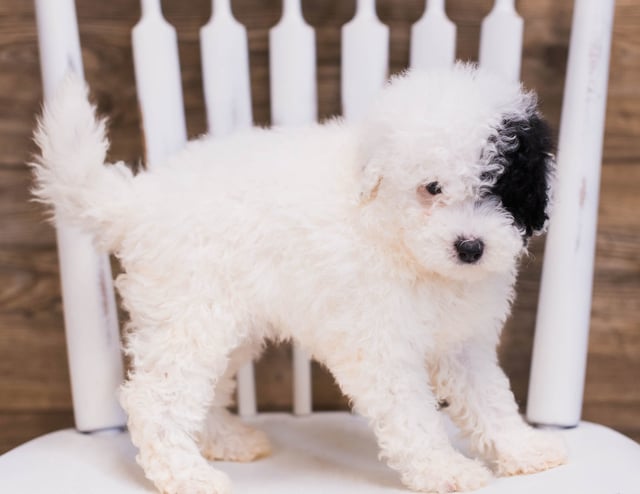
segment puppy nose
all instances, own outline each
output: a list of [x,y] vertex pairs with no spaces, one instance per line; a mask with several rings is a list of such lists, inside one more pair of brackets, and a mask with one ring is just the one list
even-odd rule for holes
[[482,256],[484,248],[484,243],[479,239],[470,239],[460,238],[455,243],[455,248],[458,254],[458,257],[462,262],[471,264],[477,262]]

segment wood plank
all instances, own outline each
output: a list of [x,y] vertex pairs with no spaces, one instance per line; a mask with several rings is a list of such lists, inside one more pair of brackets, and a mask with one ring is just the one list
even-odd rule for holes
[[73,427],[73,412],[69,409],[64,411],[43,412],[21,411],[9,413],[5,412],[0,412],[0,450],[0,455],[11,449],[20,445],[29,440],[53,431],[66,428]]
[[59,272],[57,254],[55,248],[19,250],[12,248],[0,248],[0,314],[20,313],[27,314],[61,312]]
[[583,420],[604,424],[618,431],[636,441],[640,443],[640,426],[638,422],[638,414],[634,411],[640,404],[636,403],[635,406],[631,406],[627,403],[587,402],[584,407]]
[[36,115],[40,105],[40,71],[38,61],[36,32],[34,23],[32,2],[13,2],[16,10],[0,15],[0,89],[0,150],[0,167],[19,164],[27,160],[34,149],[30,138]]
[[71,408],[71,398],[61,310],[14,313],[3,313],[0,318],[0,411],[31,410],[35,411],[60,410],[67,410]]
[[42,205],[32,202],[29,190],[31,186],[31,174],[25,165],[10,167],[0,167],[0,233],[0,247],[11,245],[16,246],[46,247],[53,248],[55,244],[55,232],[51,224],[47,222],[45,215],[45,209]]

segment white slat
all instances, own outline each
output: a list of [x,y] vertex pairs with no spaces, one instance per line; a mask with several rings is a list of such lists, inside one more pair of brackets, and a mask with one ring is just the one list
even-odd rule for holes
[[147,166],[153,166],[182,148],[185,144],[187,139],[176,32],[174,28],[163,18],[159,0],[141,0],[142,14],[140,21],[134,26],[132,33],[132,41],[137,93],[141,112],[145,138]]
[[499,74],[508,80],[519,81],[520,75],[523,35],[523,20],[517,13],[515,9],[515,0],[496,0],[494,7],[487,17],[483,20],[481,30],[479,62],[481,67]]
[[614,0],[577,0],[575,4],[558,148],[558,167],[554,209],[547,238],[537,317],[528,399],[527,416],[531,422],[560,426],[575,426],[580,419],[584,386],[590,318],[599,188],[610,51],[614,8]]
[[376,17],[375,0],[358,0],[356,13],[353,19],[342,27],[341,93],[343,114],[347,119],[352,120],[361,118],[367,110],[376,94],[384,84],[388,73],[389,29]]
[[[212,17],[200,31],[203,83],[209,133],[217,137],[228,135],[239,129],[250,127],[252,123],[248,46],[246,30],[233,16],[229,0],[212,0]],[[256,401],[254,369],[252,363],[248,363],[240,369],[237,375],[237,395],[238,413],[242,416],[255,415],[257,410]]]
[[[300,0],[284,0],[282,20],[269,32],[270,54],[270,75],[272,122],[276,125],[298,125],[311,123],[317,119],[316,59],[315,46],[315,36],[312,28],[306,24],[302,16]],[[312,409],[311,366],[309,356],[294,344],[293,352],[294,402],[294,413],[298,415],[310,414]]]
[[231,9],[230,0],[212,0],[212,16],[208,23],[200,30],[203,82],[209,133],[217,137],[227,135],[237,129],[251,127],[252,121],[247,30],[234,18]]
[[309,415],[312,411],[312,381],[311,360],[310,355],[297,345],[294,344],[292,349],[293,357],[293,412],[297,415]]
[[257,411],[256,393],[255,386],[255,377],[254,366],[252,362],[244,364],[238,371],[236,376],[237,382],[237,397],[238,413],[240,416],[247,417],[256,415]]
[[[120,347],[117,315],[113,289],[111,269],[107,255],[97,253],[93,246],[91,237],[74,228],[59,223],[57,227],[57,240],[62,289],[66,340],[76,429],[85,432],[124,426],[126,419],[116,399],[116,392],[124,377]],[[83,71],[75,9],[73,0],[35,0],[39,43],[40,59],[45,100],[50,100],[67,73],[71,71],[83,76]]]
[[426,8],[422,17],[412,26],[411,33],[410,58],[410,67],[418,69],[445,68],[452,66],[455,59],[456,35],[456,26],[447,16],[445,10],[445,0],[427,0]]
[[317,99],[315,37],[312,27],[306,24],[302,16],[300,0],[284,0],[283,16],[276,26],[270,30],[269,36],[270,50],[270,74],[272,122],[276,125],[294,125],[307,124],[317,119]]

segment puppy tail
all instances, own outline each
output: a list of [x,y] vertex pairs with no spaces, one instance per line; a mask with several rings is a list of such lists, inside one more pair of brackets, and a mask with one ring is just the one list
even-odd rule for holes
[[52,100],[46,104],[34,135],[35,141],[41,152],[30,165],[33,171],[35,185],[32,192],[36,200],[52,207],[54,220],[67,222],[93,234],[99,242],[111,249],[117,241],[116,236],[122,233],[117,231],[119,218],[126,214],[130,187],[134,177],[129,168],[122,163],[108,166],[104,165],[109,143],[105,133],[106,120],[96,118],[95,107],[88,102],[88,89],[83,80],[76,76],[68,76]]

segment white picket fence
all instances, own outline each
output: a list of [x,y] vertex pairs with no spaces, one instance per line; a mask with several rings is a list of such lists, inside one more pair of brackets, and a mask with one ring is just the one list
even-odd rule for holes
[[[558,160],[560,170],[555,217],[549,234],[540,300],[530,391],[528,417],[535,422],[557,425],[574,425],[580,420],[590,309],[600,164],[614,0],[576,0]],[[85,432],[124,424],[124,416],[116,401],[116,389],[123,378],[114,298],[108,259],[92,250],[90,238],[61,224],[58,236],[66,331],[76,427]],[[176,31],[162,16],[160,0],[142,0],[142,17],[132,32],[137,93],[142,117],[148,166],[159,166],[164,158],[183,147],[187,140]],[[230,0],[212,0],[212,18],[200,31],[204,90],[209,131],[216,138],[252,124],[247,31],[232,15]],[[316,59],[314,29],[303,20],[301,0],[284,0],[282,18],[269,32],[271,101],[274,125],[303,125],[317,119]],[[342,105],[346,119],[359,119],[388,75],[389,29],[376,17],[375,0],[358,0],[355,17],[342,28]],[[50,98],[68,70],[83,73],[74,0],[35,0],[36,5],[45,100]],[[523,20],[516,14],[514,0],[498,0],[482,24],[479,59],[482,66],[512,80],[519,79],[522,47]],[[421,69],[450,66],[454,59],[456,27],[445,15],[445,0],[429,0],[425,12],[411,31],[411,66]],[[294,414],[309,414],[312,409],[310,360],[300,349],[294,347]],[[253,367],[250,363],[238,374],[238,408],[242,416],[256,413]],[[586,190],[586,206],[577,209],[576,202]]]

